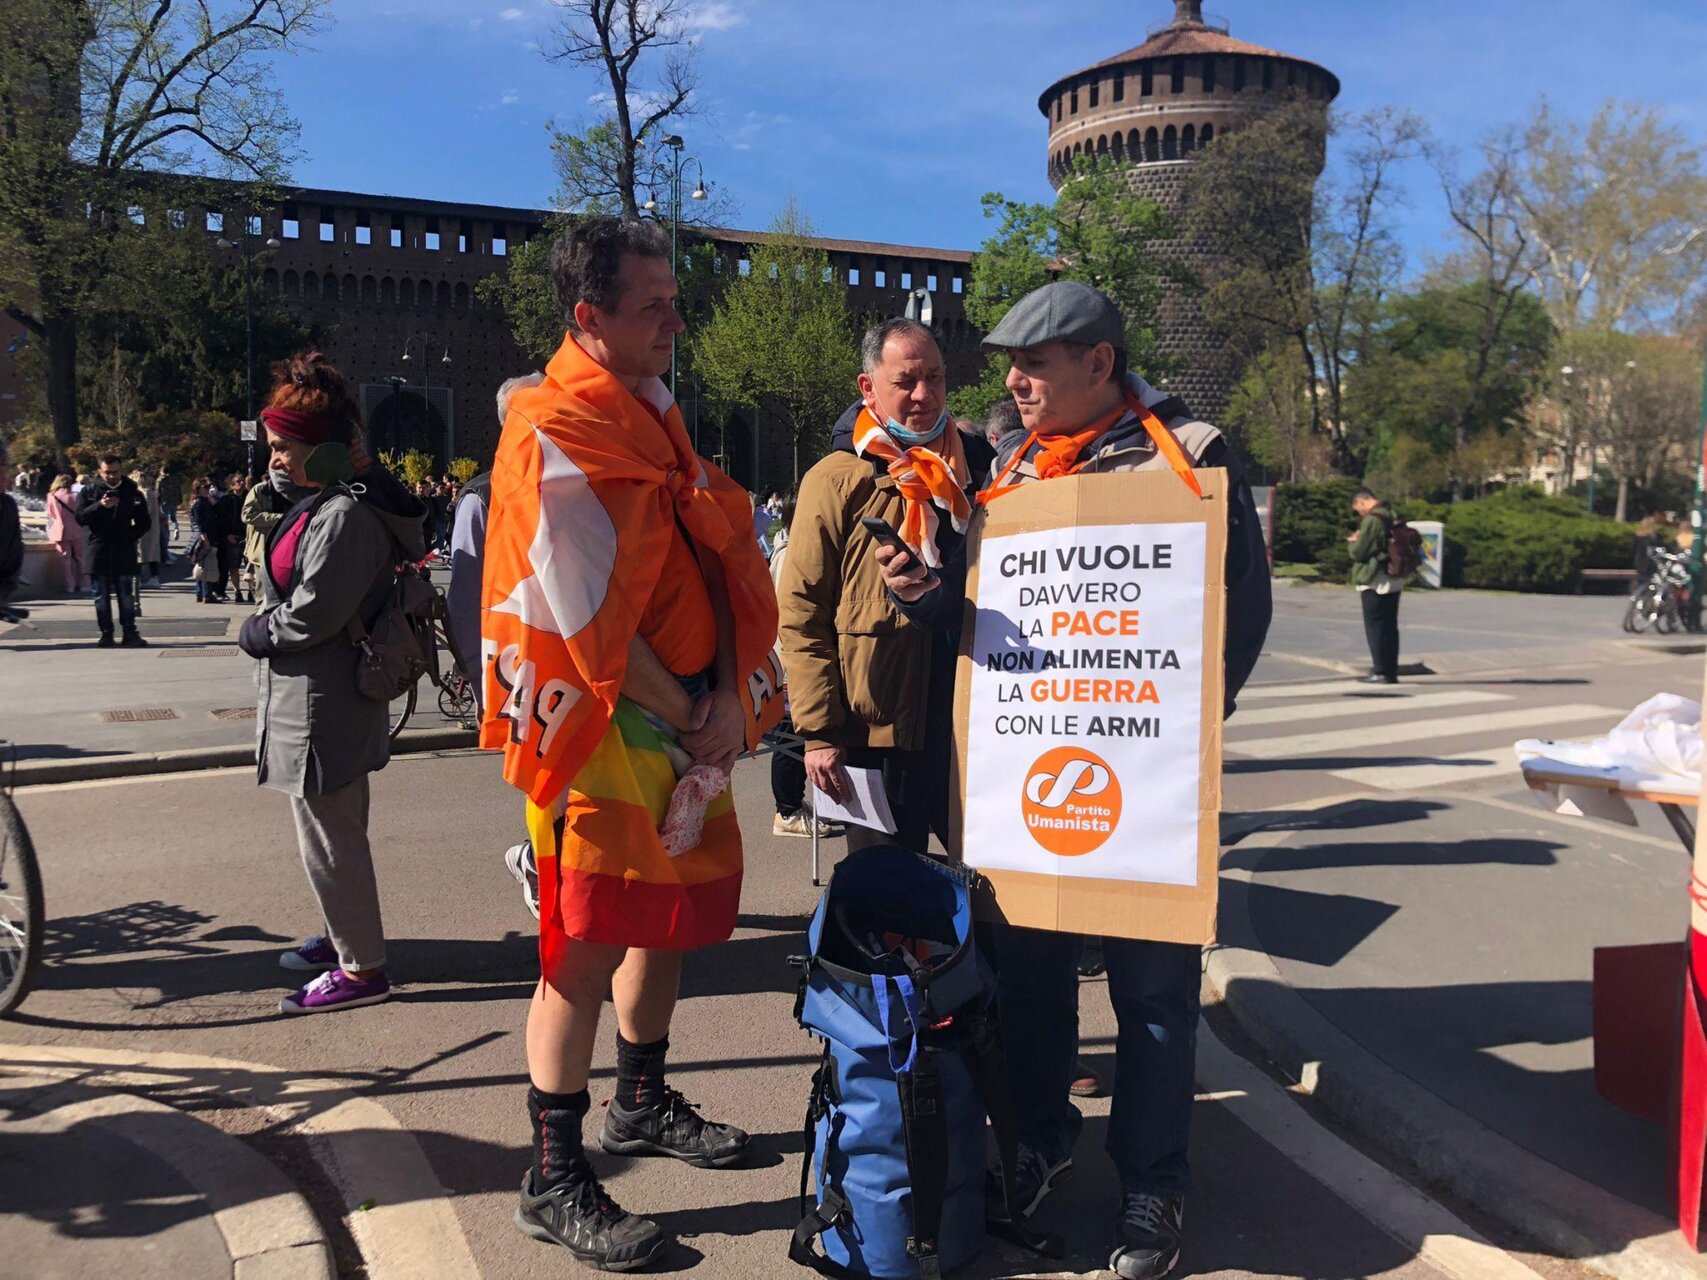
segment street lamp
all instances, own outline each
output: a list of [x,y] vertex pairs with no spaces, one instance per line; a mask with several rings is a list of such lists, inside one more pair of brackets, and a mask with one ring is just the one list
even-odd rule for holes
[[[685,166],[691,163],[698,169],[698,180],[689,198],[695,201],[704,201],[709,198],[702,165],[696,158],[683,156],[684,140],[680,135],[669,134],[661,142],[672,151],[670,178],[671,208],[671,261],[673,276],[678,270],[679,227],[682,208],[682,177]],[[676,394],[677,378],[676,351],[673,343],[670,376],[670,389],[673,398]],[[643,208],[650,213],[656,214],[659,208],[656,193],[651,192]]]
[[[422,442],[427,443],[430,423],[430,401],[428,395],[432,362],[424,357],[421,368],[422,380],[421,384],[423,411],[422,420]],[[440,345],[436,339],[430,344],[423,335],[411,335],[406,342],[400,361],[406,364],[412,360],[410,348],[420,341],[424,353],[429,345]],[[447,419],[446,459],[448,466],[454,442],[450,439],[451,424]],[[447,368],[453,363],[446,346],[438,364]]]
[[[259,225],[259,219],[246,214],[243,219],[243,230],[240,242],[234,242],[222,236],[216,242],[219,248],[228,250],[240,244],[243,252],[246,359],[246,420],[253,421],[255,417],[253,319],[253,278],[254,240],[259,237],[258,230],[251,232],[251,221]],[[254,442],[249,441],[247,467],[249,475],[253,475]],[[268,236],[263,245],[271,251],[282,247],[281,240]]]

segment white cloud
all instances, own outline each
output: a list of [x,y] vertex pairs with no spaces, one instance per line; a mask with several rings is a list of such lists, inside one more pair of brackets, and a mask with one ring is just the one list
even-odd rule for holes
[[499,16],[503,21],[510,22],[514,22],[523,18],[524,14],[520,8],[511,7],[505,9],[500,12]]
[[745,23],[745,15],[736,10],[734,4],[717,1],[699,4],[685,16],[684,25],[695,33],[726,31]]
[[519,92],[512,90],[502,95],[500,101],[501,105],[514,105],[520,101]]

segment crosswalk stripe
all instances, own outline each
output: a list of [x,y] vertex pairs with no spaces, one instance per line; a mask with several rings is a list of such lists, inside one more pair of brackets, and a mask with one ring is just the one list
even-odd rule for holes
[[[1350,677],[1335,680],[1292,684],[1256,685],[1247,685],[1239,693],[1238,702],[1242,705],[1249,701],[1297,698],[1310,698],[1349,693],[1360,688]],[[1385,687],[1391,691],[1400,693],[1407,687],[1402,685]]]
[[1251,725],[1286,724],[1307,720],[1359,716],[1510,701],[1512,695],[1474,690],[1444,690],[1436,692],[1399,697],[1346,694],[1341,698],[1301,705],[1273,706],[1237,711],[1228,723],[1234,732]]
[[[1365,751],[1401,743],[1460,737],[1498,730],[1523,730],[1571,721],[1603,721],[1608,728],[1627,711],[1590,704],[1566,704],[1561,706],[1518,708],[1480,714],[1374,725],[1228,743],[1225,750],[1230,754],[1262,760],[1292,758],[1335,752]],[[1234,732],[1238,732],[1237,716],[1229,723]]]
[[1425,762],[1408,763],[1401,761],[1331,771],[1332,777],[1385,790],[1408,790],[1474,782],[1504,776],[1516,777],[1520,771],[1512,746],[1508,743],[1488,749],[1440,757],[1432,757]]

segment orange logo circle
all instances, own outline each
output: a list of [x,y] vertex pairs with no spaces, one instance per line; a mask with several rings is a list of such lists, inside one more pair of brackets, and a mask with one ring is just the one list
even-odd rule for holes
[[1021,801],[1022,815],[1028,832],[1041,847],[1060,857],[1082,856],[1094,851],[1107,841],[1118,824],[1122,809],[1121,788],[1112,768],[1096,754],[1077,746],[1057,747],[1042,755],[1028,772]]

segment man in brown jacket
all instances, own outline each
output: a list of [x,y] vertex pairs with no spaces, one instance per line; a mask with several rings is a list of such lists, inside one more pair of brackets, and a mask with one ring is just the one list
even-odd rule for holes
[[[947,416],[944,356],[926,326],[896,318],[872,327],[862,342],[861,398],[837,423],[830,452],[802,478],[787,559],[778,584],[780,639],[794,725],[807,743],[806,766],[810,781],[833,800],[847,797],[846,768],[879,768],[897,827],[894,842],[924,852],[932,831],[946,839],[949,792],[947,778],[956,633],[918,627],[903,617],[884,585],[864,517],[878,517],[896,529],[926,564],[940,564],[960,549],[972,494],[987,473],[991,450],[957,431]],[[848,831],[851,848],[887,839],[879,832],[855,826]]]

